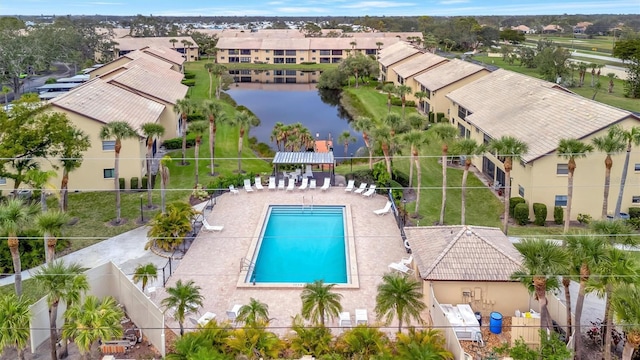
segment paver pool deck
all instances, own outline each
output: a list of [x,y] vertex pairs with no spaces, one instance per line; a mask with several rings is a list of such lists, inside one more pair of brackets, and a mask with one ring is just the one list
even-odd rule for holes
[[[343,187],[333,187],[327,191],[315,190],[290,192],[269,190],[255,191],[249,194],[242,189],[238,195],[228,193],[218,197],[214,208],[204,214],[210,225],[224,225],[224,230],[220,233],[201,231],[168,282],[167,287],[173,286],[177,280],[187,281],[192,280],[199,286],[204,297],[203,305],[198,314],[190,314],[186,317],[197,319],[207,311],[217,314],[216,321],[227,321],[226,312],[236,304],[246,305],[252,297],[268,305],[271,319],[270,330],[280,334],[285,333],[291,324],[292,317],[301,312],[300,296],[303,287],[293,288],[238,287],[242,258],[253,256],[248,251],[258,228],[262,227],[265,205],[303,205],[303,196],[307,206],[312,199],[314,205],[344,205],[350,208],[355,248],[349,250],[354,252],[358,271],[359,289],[334,289],[343,296],[341,303],[344,311],[350,312],[354,324],[355,309],[367,309],[370,324],[376,324],[374,310],[377,287],[391,262],[397,262],[406,255],[398,227],[392,214],[377,216],[372,211],[384,207],[388,197],[379,194],[371,198],[345,192]],[[158,303],[166,296],[165,289],[160,289],[153,300]],[[173,329],[177,323],[167,315],[167,325]],[[325,325],[338,327],[337,318]],[[185,327],[193,327],[192,321],[186,320]],[[390,326],[390,330],[397,325],[394,321]]]

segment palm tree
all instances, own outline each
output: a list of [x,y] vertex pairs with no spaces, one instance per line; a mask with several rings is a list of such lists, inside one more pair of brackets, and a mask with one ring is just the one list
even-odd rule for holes
[[206,132],[209,127],[209,125],[206,121],[202,120],[203,121],[198,121],[191,123],[190,128],[190,132],[196,135],[195,142],[194,156],[195,160],[195,188],[199,183],[199,157],[200,145],[202,141],[202,137]]
[[142,134],[147,138],[146,170],[147,174],[147,208],[153,208],[152,199],[152,183],[151,178],[152,174],[151,170],[153,157],[153,146],[155,138],[163,136],[165,132],[165,129],[162,125],[153,123],[146,123],[142,125],[141,130]]
[[423,100],[428,96],[426,92],[422,91],[417,91],[419,92],[414,93],[414,95],[418,100],[418,105],[419,103],[418,109],[423,112],[424,112]]
[[[67,265],[61,260],[57,260],[48,263],[42,267],[35,273],[34,278],[39,287],[47,294],[46,297],[49,310],[50,332],[50,347],[51,360],[57,360],[57,347],[56,345],[58,337],[57,330],[57,317],[59,302],[64,301],[68,307],[79,300],[84,292],[89,290],[89,284],[87,278],[79,264],[74,263]],[[66,345],[60,354],[66,353]]]
[[325,317],[332,318],[337,317],[342,310],[342,306],[340,302],[342,295],[331,291],[335,284],[325,284],[323,280],[317,280],[312,283],[306,284],[301,294],[302,306],[301,314],[305,319],[310,320],[317,324],[318,322],[323,328],[325,324]]
[[419,324],[423,322],[419,314],[427,307],[422,300],[423,295],[421,289],[421,284],[414,278],[398,273],[387,273],[383,275],[382,283],[378,284],[375,310],[378,321],[384,317],[388,325],[396,316],[398,320],[398,333],[402,332],[402,326],[405,321],[409,325],[412,319],[416,319]]
[[541,330],[552,329],[551,319],[548,309],[548,301],[546,297],[546,293],[550,288],[549,283],[557,284],[557,278],[555,274],[563,273],[568,267],[569,258],[567,253],[563,248],[558,246],[553,243],[543,239],[524,239],[514,245],[521,254],[523,259],[522,264],[522,269],[513,274],[511,278],[521,281],[528,289],[533,290],[536,300],[540,303],[541,323]]
[[607,76],[609,80],[608,85],[608,93],[613,93],[614,85],[614,81],[617,77],[618,76],[614,73],[607,73]]
[[228,72],[227,68],[223,65],[219,64],[217,64],[213,67],[212,74],[217,77],[216,92],[216,97],[219,101],[220,97],[220,91],[222,87],[222,75]]
[[133,283],[141,283],[142,291],[144,291],[149,281],[153,281],[157,280],[158,276],[158,272],[156,266],[152,263],[148,263],[144,264],[141,264],[136,267],[134,271],[133,278]]
[[166,188],[169,182],[170,178],[170,171],[168,166],[172,161],[171,157],[165,154],[159,163],[159,167],[158,172],[160,176],[161,194],[161,212],[165,214],[166,210],[165,204],[166,202]]
[[488,148],[495,153],[498,158],[503,157],[503,161],[505,174],[505,189],[503,223],[503,230],[506,235],[508,232],[509,208],[509,200],[511,192],[511,173],[513,160],[520,161],[523,155],[528,152],[528,145],[525,143],[511,136],[504,136],[499,139],[492,139],[489,144]]
[[204,67],[207,71],[209,78],[209,86],[208,97],[210,100],[212,96],[213,80],[213,72],[216,65],[217,64],[211,63],[206,63],[204,66]]
[[226,340],[225,346],[230,349],[235,353],[243,354],[245,358],[256,359],[265,358],[270,359],[278,358],[281,342],[277,335],[266,330],[263,324],[258,326],[248,327],[232,330],[230,335]]
[[29,169],[25,174],[25,182],[29,184],[34,188],[40,190],[40,197],[41,211],[44,212],[47,210],[46,193],[46,189],[55,189],[55,186],[51,185],[48,181],[57,176],[57,172],[53,170],[43,171],[35,168],[33,169]]
[[563,158],[568,159],[568,176],[567,178],[568,182],[567,201],[564,226],[564,234],[568,232],[570,223],[571,209],[573,193],[573,182],[576,165],[575,158],[583,158],[594,149],[592,145],[583,143],[576,139],[561,139],[558,145],[557,152],[558,156]]
[[276,144],[276,148],[280,151],[282,150],[282,145],[284,141],[284,135],[286,131],[286,127],[287,127],[284,123],[280,122],[276,122],[273,129],[271,133],[270,140]]
[[242,153],[244,138],[245,133],[248,133],[252,127],[258,126],[260,122],[256,117],[244,110],[237,113],[232,123],[239,128],[238,147],[238,173],[242,173],[241,163],[242,159]]
[[69,173],[79,168],[82,163],[82,155],[90,146],[90,141],[88,135],[81,130],[74,128],[68,134],[70,141],[66,142],[60,154],[60,161],[62,164],[62,177],[60,189],[60,210],[64,212],[68,211],[68,191]]
[[225,118],[223,110],[223,105],[219,101],[213,100],[205,100],[201,106],[201,110],[203,111],[203,115],[207,117],[209,121],[209,142],[210,164],[210,175],[213,176],[215,175],[215,142],[217,127],[217,121],[224,121]]
[[387,125],[383,125],[375,128],[373,132],[373,137],[375,142],[379,143],[385,159],[386,168],[389,176],[392,176],[391,159],[390,150],[393,144],[393,138],[391,135],[391,130]]
[[174,287],[169,287],[165,289],[169,296],[161,301],[161,305],[165,307],[165,311],[171,308],[174,308],[174,319],[179,323],[180,329],[180,336],[184,335],[184,321],[187,313],[196,312],[201,305],[204,298],[200,293],[201,288],[195,284],[193,280],[190,280],[183,284],[182,280],[178,280]]
[[[578,236],[567,238],[567,248],[571,263],[571,273],[579,275],[579,289],[575,312],[575,328],[580,332],[582,321],[581,321],[587,283],[589,280],[591,273],[605,257],[605,242],[601,237],[597,237],[590,235],[583,234]],[[581,359],[584,350],[582,344],[582,336],[576,336],[575,340],[576,358]],[[568,336],[570,336],[570,332],[567,332]]]
[[442,201],[439,222],[440,226],[444,224],[444,221],[446,206],[447,172],[447,160],[449,147],[448,144],[454,141],[459,131],[453,126],[447,123],[439,123],[430,128],[430,132],[435,134],[435,137],[442,143],[442,156],[441,160],[442,166]]
[[[414,216],[417,217],[419,208],[421,191],[422,186],[422,181],[419,150],[424,146],[428,145],[429,140],[424,131],[414,129],[407,133],[403,134],[402,142],[410,147],[411,155],[410,162],[415,162],[417,181],[416,198]],[[413,176],[411,171],[410,173],[410,183]],[[413,168],[413,164],[411,164],[410,170]]]
[[31,318],[30,309],[31,302],[23,297],[19,297],[13,294],[0,295],[0,320],[2,324],[0,328],[0,349],[4,349],[8,347],[15,347],[17,351],[17,356],[19,360],[25,360],[24,350],[29,343],[30,333],[30,322]]
[[55,259],[55,249],[57,242],[57,238],[61,235],[63,226],[67,224],[69,220],[69,216],[65,213],[58,210],[51,210],[38,214],[35,219],[36,227],[43,233],[46,251],[45,262],[49,263]]
[[385,43],[380,42],[376,42],[377,51],[376,54],[377,55],[381,48],[384,44]]
[[235,320],[239,322],[243,322],[249,326],[254,326],[257,324],[267,324],[270,320],[269,318],[268,305],[253,298],[250,298],[249,304],[243,305],[240,309]]
[[348,151],[349,143],[353,143],[357,140],[356,139],[355,137],[351,135],[350,131],[345,130],[339,135],[338,140],[340,142],[344,145],[344,154],[345,160],[348,155]]
[[198,212],[187,203],[177,201],[169,204],[165,212],[158,213],[152,220],[149,225],[149,229],[147,235],[149,239],[144,249],[148,249],[154,246],[158,247],[166,251],[171,251],[181,245],[185,237],[192,231],[192,220]]
[[464,168],[461,187],[461,224],[465,226],[466,218],[466,203],[467,181],[470,166],[472,165],[472,157],[483,154],[486,150],[486,147],[482,144],[478,144],[474,139],[468,138],[470,139],[462,139],[455,143],[454,147],[457,154],[464,158]]
[[640,303],[640,287],[636,284],[631,285],[627,284],[617,288],[612,299],[611,307],[618,321],[618,325],[622,326],[626,339],[623,350],[622,360],[632,360],[635,349],[640,345],[640,308],[637,303]]
[[401,98],[402,110],[402,117],[404,120],[405,116],[405,111],[406,95],[408,95],[412,94],[412,89],[409,87],[405,85],[399,85],[395,90],[397,95]]
[[119,159],[122,146],[122,140],[131,139],[138,137],[137,133],[135,131],[127,122],[121,121],[114,121],[103,126],[99,135],[102,140],[111,139],[115,139],[115,151],[114,174],[114,185],[116,197],[116,217],[115,224],[118,225],[121,223],[121,205],[119,179]]
[[625,184],[626,182],[630,156],[633,145],[637,146],[640,145],[640,127],[637,126],[627,130],[622,130],[621,135],[626,143],[627,144],[626,151],[625,161],[623,166],[619,192],[614,215],[615,218],[619,218],[621,210],[623,196]]
[[373,167],[372,154],[373,150],[372,147],[370,135],[374,128],[374,125],[371,119],[367,117],[358,117],[351,123],[355,131],[362,132],[362,137],[369,154],[369,168],[371,171]]
[[22,291],[21,260],[19,250],[19,239],[18,235],[27,225],[36,209],[32,206],[26,206],[20,198],[12,198],[0,204],[0,228],[3,233],[7,234],[7,244],[10,250],[15,276],[14,282],[16,295],[21,297]]
[[109,340],[115,338],[121,338],[123,334],[123,329],[120,321],[124,315],[123,311],[118,305],[117,301],[111,296],[104,297],[102,301],[95,296],[89,294],[83,303],[75,304],[69,307],[65,313],[65,323],[62,329],[62,334],[64,339],[73,339],[83,359],[89,359],[92,346],[99,341]]
[[170,41],[168,42],[172,43],[173,48],[175,49],[175,43],[179,42],[178,41],[177,39],[173,38],[172,38],[168,40]]
[[389,351],[389,344],[388,337],[379,328],[364,326],[358,326],[354,328],[346,331],[337,339],[336,348],[343,348],[343,353],[347,359],[384,359]]
[[195,107],[195,103],[191,100],[187,98],[176,101],[174,108],[174,112],[178,113],[181,117],[180,126],[180,132],[182,136],[182,156],[181,165],[187,165],[186,159],[186,147],[187,143],[186,139],[187,133],[187,127],[188,117]]
[[608,129],[607,134],[595,138],[592,140],[594,147],[598,150],[607,154],[605,161],[605,174],[604,193],[602,211],[602,219],[606,219],[608,212],[608,202],[610,186],[611,170],[613,163],[611,155],[614,155],[624,150],[626,146],[626,142],[622,134],[622,130],[617,124]]
[[330,352],[332,348],[331,345],[333,339],[331,334],[331,330],[325,327],[308,327],[304,325],[304,320],[300,315],[296,315],[293,319],[291,328],[296,334],[290,338],[291,345],[290,346],[291,350],[295,351],[297,355],[314,355],[319,357]]
[[382,91],[387,93],[387,99],[388,113],[391,113],[391,102],[392,94],[396,92],[396,88],[394,84],[392,83],[385,83],[382,88]]
[[[410,129],[418,130],[420,131],[424,130],[425,125],[428,123],[428,118],[416,113],[413,113],[407,117],[406,122],[409,126]],[[409,187],[412,187],[413,181],[413,162],[411,158],[410,162],[409,179]],[[410,153],[413,154],[413,149]],[[413,157],[413,155],[410,156]]]
[[433,329],[417,330],[414,328],[410,328],[408,334],[401,333],[397,335],[396,345],[399,358],[410,360],[436,360],[440,359],[445,360],[454,359],[453,354],[446,350],[446,340],[441,331]]

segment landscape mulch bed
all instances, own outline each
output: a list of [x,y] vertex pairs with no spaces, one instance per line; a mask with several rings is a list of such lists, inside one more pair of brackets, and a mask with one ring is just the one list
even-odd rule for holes
[[503,317],[502,330],[501,334],[494,334],[490,332],[489,325],[490,321],[489,317],[483,317],[481,330],[484,343],[484,347],[473,341],[459,341],[464,351],[470,355],[475,359],[483,359],[491,355],[495,348],[503,346],[506,343],[510,344],[511,338],[511,317]]

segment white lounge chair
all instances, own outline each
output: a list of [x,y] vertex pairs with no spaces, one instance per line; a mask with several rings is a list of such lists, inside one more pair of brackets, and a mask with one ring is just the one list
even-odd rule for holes
[[355,180],[349,180],[345,189],[345,192],[349,192],[353,191],[354,187],[354,184]]
[[409,275],[413,274],[413,269],[412,269],[405,265],[401,263],[390,263],[388,267],[389,267],[389,269],[398,271]]
[[351,317],[349,312],[341,312],[339,315],[339,326],[342,327],[350,327],[352,326]]
[[200,326],[204,326],[212,320],[214,320],[216,316],[216,314],[211,312],[206,312],[201,318],[197,320],[197,322]]
[[305,177],[313,177],[312,166],[310,165],[306,165],[305,173],[302,175]]
[[207,231],[216,232],[220,232],[223,230],[224,226],[222,225],[210,225],[204,218],[203,223],[203,230]]
[[325,191],[329,189],[331,185],[330,186],[330,181],[331,181],[329,177],[325,178],[324,177],[324,182],[321,188],[322,191]]
[[391,201],[387,201],[387,202],[384,208],[372,211],[377,215],[382,216],[388,213],[389,213],[390,209],[391,209],[392,203]]
[[232,194],[237,195],[239,194],[239,191],[233,186],[235,185],[229,185],[229,189]]
[[367,191],[363,193],[363,196],[367,197],[371,197],[376,194],[375,193],[376,185],[372,184]]
[[367,183],[361,183],[359,187],[355,190],[354,191],[355,194],[362,194],[365,190],[367,186]]
[[293,179],[289,179],[288,184],[286,190],[287,191],[293,191],[295,187],[295,181]]
[[261,178],[260,177],[256,177],[254,181],[256,189],[257,190],[263,190],[264,188],[262,184]]
[[231,310],[227,310],[226,313],[228,319],[231,323],[235,323],[240,309],[241,307],[241,305],[237,304],[235,304]]
[[279,179],[278,182],[278,190],[285,190],[285,180],[283,179]]
[[250,179],[244,179],[244,188],[246,192],[252,192],[254,191],[251,185]]
[[400,262],[402,264],[409,266],[413,261],[412,255],[408,256],[410,257],[403,257]]
[[368,322],[367,310],[365,309],[355,309],[355,322],[356,326],[363,324],[366,325]]
[[302,191],[306,190],[308,186],[308,177],[307,179],[306,177],[302,179],[302,182],[299,188],[298,189]]
[[317,182],[316,179],[311,179],[309,182],[309,189],[311,190],[315,190],[317,186]]
[[275,177],[269,177],[268,189],[271,190],[276,190],[276,181]]

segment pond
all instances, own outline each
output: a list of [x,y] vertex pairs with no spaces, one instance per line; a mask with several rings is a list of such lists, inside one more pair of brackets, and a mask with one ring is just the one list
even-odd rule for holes
[[[243,105],[250,109],[261,121],[261,126],[251,129],[250,136],[256,137],[259,141],[270,145],[272,149],[277,150],[276,145],[270,138],[273,129],[276,122],[281,122],[287,125],[299,122],[303,124],[317,140],[333,140],[334,148],[334,155],[338,163],[349,158],[351,153],[355,155],[357,150],[364,147],[363,137],[349,126],[350,117],[339,104],[339,97],[337,93],[321,91],[315,88],[315,83],[303,84],[299,83],[291,84],[257,83],[240,82],[232,85],[227,92],[239,105]],[[348,130],[357,141],[348,144],[348,154],[345,154],[344,145],[337,140],[344,130]]]

